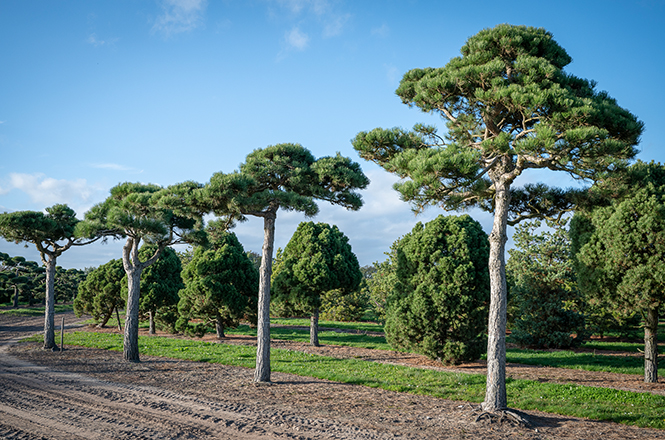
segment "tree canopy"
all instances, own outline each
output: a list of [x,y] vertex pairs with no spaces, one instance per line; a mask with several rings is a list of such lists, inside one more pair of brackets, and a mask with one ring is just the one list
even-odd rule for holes
[[270,337],[269,320],[270,286],[274,241],[275,220],[279,209],[302,212],[307,216],[315,216],[319,210],[315,200],[321,200],[353,210],[359,209],[363,202],[356,190],[365,188],[369,182],[357,163],[339,155],[315,159],[309,150],[298,144],[285,143],[254,150],[240,166],[240,170],[227,174],[219,172],[213,175],[203,191],[201,199],[206,209],[229,220],[243,220],[249,215],[264,218],[264,241],[261,258],[258,311],[257,338],[257,365],[254,378],[258,383],[270,381]]
[[291,303],[292,307],[311,316],[310,343],[318,347],[318,318],[322,294],[334,290],[340,295],[348,294],[357,289],[362,281],[362,275],[358,261],[346,237],[337,227],[325,223],[301,222],[282,253],[280,263],[272,278],[274,296],[274,300]]
[[506,226],[528,218],[555,217],[563,211],[572,209],[584,191],[550,188],[541,184],[513,185],[516,178],[529,168],[565,172],[578,179],[595,179],[605,171],[620,171],[634,155],[644,125],[606,93],[595,89],[595,83],[575,76],[564,71],[571,58],[546,29],[502,24],[471,36],[461,49],[461,56],[453,58],[442,68],[416,68],[404,74],[396,93],[406,105],[443,116],[447,130],[441,135],[434,126],[417,125],[410,131],[398,128],[373,130],[359,133],[352,142],[361,157],[376,163],[405,180],[394,185],[404,200],[410,202],[417,212],[433,204],[451,210],[475,206],[494,213],[494,222],[490,240],[490,259],[491,299],[489,325],[487,390],[483,407],[491,412],[507,407],[505,388],[505,350],[506,302],[505,256]]

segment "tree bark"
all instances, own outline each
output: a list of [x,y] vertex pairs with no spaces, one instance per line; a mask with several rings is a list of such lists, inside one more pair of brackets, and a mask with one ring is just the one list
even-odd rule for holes
[[140,280],[141,271],[136,268],[126,275],[128,275],[128,295],[126,307],[125,326],[123,345],[123,357],[126,361],[135,362],[140,362],[138,342],[139,314]]
[[216,313],[216,318],[215,322],[216,332],[217,338],[220,339],[225,338],[224,327],[224,326],[221,315],[218,310]]
[[509,184],[498,180],[495,184],[496,193],[494,218],[492,231],[489,237],[490,247],[489,267],[490,283],[490,304],[488,326],[487,372],[486,395],[482,406],[485,411],[493,412],[507,408],[507,399],[505,379],[506,375],[506,348],[505,344],[507,300],[507,288],[505,270],[505,253],[508,207],[510,201]]
[[268,213],[264,218],[264,241],[262,249],[262,259],[260,269],[257,334],[257,348],[256,367],[254,377],[254,382],[270,382],[270,318],[269,314],[270,296],[270,280],[272,269],[275,223],[276,217],[275,213]]
[[155,335],[154,334],[156,333],[155,328],[155,323],[154,319],[155,311],[150,310],[149,313],[149,334]]
[[140,362],[139,354],[138,341],[140,284],[140,278],[142,269],[138,264],[138,241],[128,237],[126,244],[123,247],[123,266],[128,277],[128,294],[126,306],[125,329],[123,343],[123,359],[130,362]]
[[657,308],[652,308],[647,311],[645,318],[645,343],[644,356],[645,360],[644,373],[644,382],[649,383],[654,383],[658,382],[658,359],[657,336],[658,320],[659,316]]
[[17,285],[14,285],[14,293],[13,304],[13,308],[18,308],[19,302],[19,290]]
[[314,312],[311,316],[310,325],[310,344],[316,347],[320,346],[318,336],[319,309],[317,307]]
[[54,285],[56,266],[56,260],[52,256],[47,259],[43,259],[46,267],[46,281],[45,304],[44,342],[43,349],[52,349],[52,350],[57,348],[55,341],[54,306],[54,301],[55,297],[54,292]]

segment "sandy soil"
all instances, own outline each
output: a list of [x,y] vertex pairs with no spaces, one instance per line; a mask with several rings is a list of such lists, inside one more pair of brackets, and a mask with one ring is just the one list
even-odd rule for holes
[[[273,385],[252,384],[252,370],[248,369],[143,356],[140,364],[123,363],[121,353],[67,346],[63,353],[44,351],[35,343],[9,345],[19,336],[39,332],[43,319],[0,316],[0,439],[105,439],[109,438],[180,439],[212,438],[229,439],[495,439],[665,439],[665,432],[529,411],[519,412],[531,421],[531,427],[475,421],[477,414],[467,403],[386,391],[278,373],[272,375]],[[612,385],[639,390],[639,377],[607,377],[575,371],[540,367],[509,366],[509,375],[547,380],[591,384]],[[386,362],[403,363],[437,369],[442,367],[413,355],[327,346],[315,348],[302,344],[274,341],[273,347],[286,347],[341,357],[354,356]],[[482,372],[482,364],[456,367],[462,372]],[[227,338],[229,343],[253,343],[246,338]],[[664,392],[660,384],[650,392]]]

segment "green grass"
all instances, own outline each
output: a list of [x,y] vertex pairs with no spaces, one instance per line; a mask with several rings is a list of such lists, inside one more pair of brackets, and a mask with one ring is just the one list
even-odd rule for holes
[[[271,365],[273,371],[385,389],[395,391],[427,395],[446,399],[480,402],[484,399],[485,376],[443,372],[392,365],[387,365],[355,359],[338,359],[286,350],[272,349],[271,354]],[[644,393],[635,393],[610,389],[545,383],[533,381],[507,379],[507,388],[510,407],[526,410],[537,410],[571,416],[611,421],[643,427],[665,429],[665,397]],[[255,366],[255,347],[230,345],[162,337],[138,337],[141,354],[252,368]],[[65,344],[122,351],[122,336],[113,334],[78,332],[65,334]]]
[[[383,325],[369,322],[351,322],[331,321],[319,320],[319,327],[329,327],[347,330],[361,331],[384,332]],[[301,326],[310,327],[310,320],[307,318],[270,318],[271,324]]]
[[[391,349],[389,345],[385,342],[385,337],[369,336],[364,334],[346,333],[340,333],[332,331],[319,331],[319,340],[322,345],[335,345],[387,350]],[[309,342],[309,329],[294,329],[288,328],[272,327],[270,330],[271,338],[276,339],[303,342]],[[225,334],[238,334],[256,336],[256,330],[246,325],[242,325],[235,329],[229,329],[225,330]],[[293,326],[298,324],[289,324]]]
[[[643,352],[644,348],[644,342],[609,342],[593,341],[589,341],[582,344],[582,348],[588,349],[603,350],[619,351],[623,352],[634,353]],[[659,351],[663,351],[663,346],[659,347]]]
[[643,358],[630,356],[595,355],[592,353],[577,353],[570,351],[547,351],[516,349],[507,349],[506,357],[507,362],[531,365],[539,365],[559,368],[576,369],[590,371],[599,371],[628,374],[643,374],[644,362]]
[[[38,306],[36,307],[29,307],[12,309],[0,310],[0,314],[22,315],[27,316],[40,316],[44,315],[45,311],[45,306]],[[60,304],[55,306],[55,313],[60,313],[74,310],[73,309],[73,305],[69,304]]]

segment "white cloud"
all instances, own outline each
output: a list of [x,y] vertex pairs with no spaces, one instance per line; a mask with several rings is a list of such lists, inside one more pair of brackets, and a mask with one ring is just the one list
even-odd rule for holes
[[0,121],[0,124],[2,124],[6,123],[6,121]]
[[9,178],[9,189],[17,189],[27,194],[33,203],[38,204],[41,208],[61,203],[67,204],[75,210],[80,217],[92,204],[93,201],[104,197],[105,190],[89,184],[85,179],[68,180],[51,178],[41,173],[30,174],[18,173],[10,173]]
[[93,34],[90,34],[87,40],[88,43],[96,47],[98,47],[106,45],[112,45],[119,40],[117,39],[119,38],[115,38],[107,40],[102,40],[97,37],[96,33],[91,33]]
[[157,17],[153,26],[152,30],[161,32],[167,36],[173,34],[191,31],[203,24],[203,17],[207,4],[207,0],[160,0],[160,5],[162,9],[162,14]]
[[113,163],[94,163],[89,166],[94,168],[103,169],[107,169],[117,171],[128,171],[136,173],[142,173],[144,170],[139,170],[135,168]]
[[287,32],[285,36],[285,40],[288,46],[297,50],[302,50],[306,49],[308,45],[309,39],[308,35],[300,31],[299,27],[294,27],[291,31]]
[[341,34],[345,25],[352,15],[348,14],[345,14],[343,15],[337,15],[332,17],[328,19],[324,27],[323,34],[324,38],[328,38],[337,36]]
[[371,34],[375,36],[382,37],[384,38],[388,36],[390,31],[390,28],[384,23],[382,26],[374,28],[371,30]]

